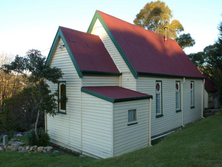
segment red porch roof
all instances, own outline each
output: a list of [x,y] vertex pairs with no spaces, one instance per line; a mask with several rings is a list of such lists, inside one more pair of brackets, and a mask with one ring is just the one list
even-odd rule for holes
[[205,88],[207,91],[208,92],[217,92],[217,89],[216,89],[214,84],[212,80],[210,80],[206,75],[205,78]]
[[152,95],[147,95],[149,94],[142,93],[128,89],[122,87],[116,86],[105,86],[101,87],[83,87],[82,86],[81,91],[92,95],[103,99],[114,103],[115,102],[127,101],[136,100],[152,98]]

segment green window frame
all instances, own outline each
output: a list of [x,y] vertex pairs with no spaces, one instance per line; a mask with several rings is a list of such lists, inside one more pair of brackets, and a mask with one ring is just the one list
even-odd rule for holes
[[128,110],[128,124],[126,125],[130,126],[131,125],[138,124],[137,119],[137,110],[135,109],[132,109]]
[[58,112],[64,114],[66,114],[66,81],[59,81],[58,84]]
[[180,112],[181,110],[181,85],[180,81],[176,81],[175,86],[175,102],[176,112]]
[[163,104],[162,106],[163,101],[162,98],[163,100],[162,93],[162,81],[156,81],[155,86],[156,101],[156,117],[162,117],[163,115],[163,106],[162,108]]
[[194,81],[191,81],[190,84],[190,108],[195,108],[195,85]]

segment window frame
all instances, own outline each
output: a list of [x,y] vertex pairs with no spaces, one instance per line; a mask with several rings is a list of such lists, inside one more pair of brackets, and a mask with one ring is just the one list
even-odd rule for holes
[[[180,81],[176,81],[175,84],[175,104],[176,112],[180,112],[181,110],[181,82]],[[179,106],[177,109],[177,96],[176,95],[178,91],[178,99]],[[179,85],[178,88],[178,90],[176,88],[177,83]]]
[[[192,108],[190,109],[195,108],[195,82],[194,81],[190,81],[190,108]],[[191,89],[191,85],[192,83],[192,87]]]
[[67,107],[66,109],[67,105],[66,107],[66,101],[65,104],[65,109],[61,109],[61,104],[60,100],[61,96],[61,85],[64,84],[65,86],[65,97],[66,95],[66,81],[59,81],[58,84],[58,113],[65,114],[66,114]]
[[208,103],[212,103],[213,101],[213,96],[211,95],[209,96],[208,97]]
[[[155,85],[155,94],[156,100],[155,98],[156,102],[156,118],[164,116],[163,115],[163,103],[162,88],[162,81],[160,80],[156,80]],[[157,94],[161,95],[160,96],[159,100],[161,101],[159,102],[160,104],[160,111],[161,112],[157,113]],[[159,92],[156,88],[158,82],[160,85],[160,89]]]
[[[127,111],[128,115],[127,120],[128,118],[127,123],[128,121],[127,126],[138,124],[137,117],[138,119],[137,114],[137,109],[130,109],[129,111],[128,109],[128,113]],[[130,111],[134,111],[135,114],[134,115],[135,119],[131,121],[129,119],[129,115]]]

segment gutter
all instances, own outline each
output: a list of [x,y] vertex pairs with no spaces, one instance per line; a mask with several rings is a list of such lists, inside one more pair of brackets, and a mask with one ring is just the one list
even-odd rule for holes
[[201,96],[201,118],[205,118],[203,117],[204,103],[204,98],[203,97],[204,93],[204,89],[205,79],[203,79],[202,82]]
[[181,112],[181,126],[184,127],[185,127],[184,124],[183,111],[184,113],[183,109],[184,111],[183,105],[184,101],[183,100],[184,95],[183,94],[183,86],[185,82],[185,78],[184,76],[181,86],[181,107],[182,111]]
[[149,131],[148,134],[149,135],[148,138],[148,145],[151,146],[152,146],[151,141],[151,99],[147,99],[149,100],[149,107],[148,105],[149,111],[149,122],[148,126],[149,124],[148,131]]

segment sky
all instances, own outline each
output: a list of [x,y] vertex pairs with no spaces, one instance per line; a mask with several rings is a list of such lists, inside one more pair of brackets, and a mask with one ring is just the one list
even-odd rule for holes
[[[27,51],[30,49],[36,49],[41,51],[43,55],[47,56],[57,31],[59,26],[63,26],[84,32],[86,32],[96,10],[98,10],[126,21],[132,23],[136,16],[145,5],[147,3],[152,2],[149,0],[0,0],[0,54],[6,54],[14,56],[16,55],[25,56]],[[222,4],[222,0],[162,0],[173,12],[173,19],[178,19],[183,26],[185,31],[182,33],[190,33],[192,37],[196,42],[195,46],[183,50],[188,54],[203,51],[204,48],[209,45],[214,44],[218,37],[219,32],[218,27],[219,23],[222,22],[222,13],[221,8]]]

